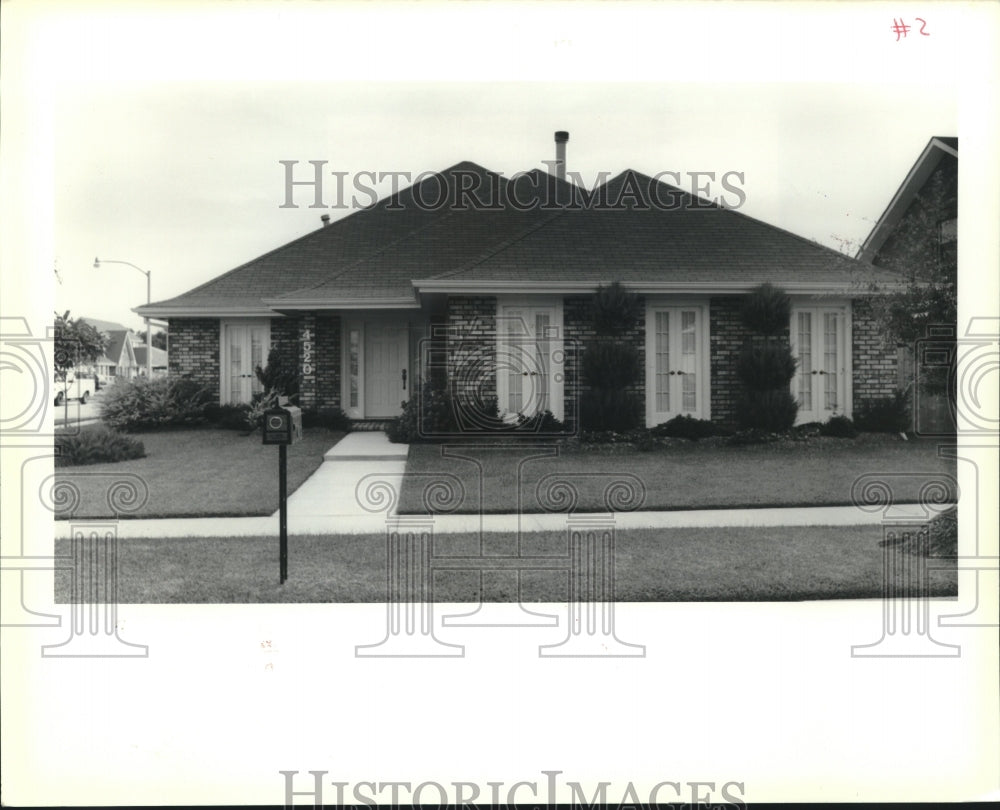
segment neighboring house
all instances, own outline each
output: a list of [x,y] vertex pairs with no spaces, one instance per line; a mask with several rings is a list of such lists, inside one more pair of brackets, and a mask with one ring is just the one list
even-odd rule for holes
[[[137,314],[170,320],[170,374],[188,376],[209,387],[223,403],[248,401],[259,386],[254,373],[273,347],[302,370],[300,403],[304,408],[341,407],[353,419],[383,419],[398,415],[415,379],[435,365],[465,401],[496,396],[505,415],[551,410],[557,417],[573,420],[580,377],[577,352],[594,334],[589,303],[596,288],[618,280],[642,297],[643,314],[639,327],[623,337],[637,347],[646,369],[640,389],[648,426],[681,414],[735,423],[741,391],[734,366],[748,334],[739,317],[743,296],[762,282],[773,282],[791,295],[794,307],[787,337],[800,364],[792,389],[800,401],[799,422],[822,421],[835,414],[851,414],[862,399],[890,396],[898,384],[895,353],[885,354],[857,277],[870,275],[872,267],[793,234],[628,170],[589,193],[538,170],[509,181],[466,161],[350,215],[276,249],[175,298],[136,308]],[[899,281],[893,273],[881,273],[884,282]],[[465,205],[434,205],[445,199]]]
[[[857,259],[901,273],[920,281],[949,279],[957,281],[958,242],[958,137],[938,137],[930,139],[857,254]],[[915,392],[915,402],[919,408],[918,425],[922,432],[938,433],[954,431],[954,422],[945,393]],[[917,353],[913,344],[898,347],[899,389],[909,389],[916,377],[927,376],[927,368],[916,369]],[[956,323],[927,325],[938,337],[955,336]],[[927,348],[931,357],[940,357],[942,344],[932,340]]]
[[[151,368],[153,377],[163,376],[168,373],[168,353],[164,350],[154,346],[152,350],[152,364]],[[146,346],[143,344],[133,346],[133,350],[137,365],[138,374],[145,376],[147,367]]]
[[121,324],[83,316],[80,320],[92,326],[107,337],[107,343],[104,355],[91,365],[100,377],[102,384],[108,384],[118,378],[129,379],[135,376],[137,370],[136,361],[128,329]]

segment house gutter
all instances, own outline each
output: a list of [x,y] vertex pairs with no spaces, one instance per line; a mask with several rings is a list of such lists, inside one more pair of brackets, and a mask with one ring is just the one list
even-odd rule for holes
[[[586,294],[596,292],[597,286],[608,286],[614,279],[589,282],[511,281],[457,281],[450,279],[425,279],[413,281],[414,285],[421,293],[436,293],[459,294],[466,293],[489,294],[508,294],[522,292],[565,294]],[[760,281],[747,282],[622,282],[622,286],[637,294],[688,294],[692,295],[721,294],[741,294],[751,291],[760,285]],[[827,282],[780,282],[773,282],[789,294],[831,294],[853,296],[870,295],[872,291],[860,288],[856,283],[850,282],[835,284]],[[904,289],[907,285],[901,282],[885,282],[880,285],[882,290]]]

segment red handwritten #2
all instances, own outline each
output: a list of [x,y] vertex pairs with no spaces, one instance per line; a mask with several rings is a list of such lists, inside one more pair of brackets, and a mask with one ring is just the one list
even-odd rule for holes
[[[904,19],[897,20],[895,17],[891,29],[896,35],[896,42],[900,41],[900,37],[905,38],[912,27],[906,24]],[[925,31],[927,24],[923,18],[915,18],[920,24],[920,29],[918,33],[923,36],[930,36],[930,33]]]

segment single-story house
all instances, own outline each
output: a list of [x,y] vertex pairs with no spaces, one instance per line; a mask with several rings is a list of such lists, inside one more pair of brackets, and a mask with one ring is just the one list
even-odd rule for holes
[[[254,373],[273,347],[301,370],[300,404],[305,408],[339,407],[356,420],[382,420],[399,414],[416,378],[428,374],[428,363],[444,367],[452,387],[494,394],[505,415],[551,410],[559,419],[573,419],[580,376],[573,349],[593,338],[591,301],[597,287],[617,281],[642,298],[640,326],[622,337],[638,348],[645,375],[639,386],[648,426],[682,414],[729,423],[735,422],[741,392],[734,365],[748,335],[739,315],[743,296],[765,281],[789,293],[794,305],[786,337],[800,363],[791,387],[800,404],[799,422],[823,421],[835,414],[850,415],[863,399],[890,396],[898,387],[895,347],[886,352],[865,301],[873,267],[782,229],[630,170],[586,191],[565,181],[565,133],[557,133],[556,174],[534,171],[507,179],[467,161],[430,176],[334,223],[324,214],[322,227],[176,297],[136,308],[137,314],[169,320],[170,374],[190,377],[212,390],[222,403],[249,401],[259,384]],[[883,282],[898,282],[898,275],[883,271]]]
[[[913,276],[917,280],[957,284],[958,252],[958,137],[936,136],[930,139],[907,174],[857,253],[857,258],[876,266]],[[943,352],[954,352],[954,343],[946,338],[957,338],[957,323],[953,320],[948,323],[923,323],[923,352],[916,352],[914,342],[899,346],[898,375],[900,389],[908,389],[916,379],[927,378],[928,370],[924,363],[929,356],[938,364]],[[921,390],[910,399],[915,408],[916,426],[920,432],[935,434],[951,433],[955,431],[954,415],[944,392]],[[933,333],[943,338],[943,342],[931,340]]]
[[[168,352],[155,346],[152,348],[151,367],[153,377],[163,376],[168,374]],[[145,344],[137,344],[133,346],[133,350],[137,365],[139,374],[145,376],[147,367],[146,348]]]
[[117,378],[130,379],[137,375],[137,364],[128,330],[123,324],[82,316],[79,320],[88,324],[106,336],[107,340],[104,355],[91,365],[103,384],[109,384]]

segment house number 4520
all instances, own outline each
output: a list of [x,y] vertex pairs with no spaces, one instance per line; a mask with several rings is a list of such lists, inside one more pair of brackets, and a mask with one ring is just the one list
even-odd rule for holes
[[302,334],[302,346],[303,356],[302,373],[304,377],[311,377],[313,374],[313,336],[310,329],[306,328]]

